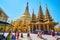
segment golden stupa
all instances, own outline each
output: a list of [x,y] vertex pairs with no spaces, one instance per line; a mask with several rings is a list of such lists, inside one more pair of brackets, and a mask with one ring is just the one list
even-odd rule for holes
[[28,5],[28,1],[27,4],[25,11],[21,17],[15,21],[14,22],[10,22],[15,26],[13,30],[14,31],[20,30],[24,32],[25,32],[29,30],[29,24],[31,20],[31,16],[30,15]]

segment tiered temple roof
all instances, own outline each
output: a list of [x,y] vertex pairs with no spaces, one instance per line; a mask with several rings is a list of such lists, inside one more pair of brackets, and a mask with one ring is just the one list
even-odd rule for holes
[[20,28],[20,30],[25,31],[23,30],[28,31],[30,30],[35,31],[36,29],[43,30],[49,30],[54,29],[54,25],[55,26],[59,23],[53,22],[53,19],[51,18],[47,5],[46,8],[46,14],[44,16],[42,9],[41,4],[38,11],[38,16],[35,15],[34,11],[33,9],[32,18],[30,15],[29,10],[28,3],[27,1],[27,5],[25,10],[23,14],[20,19],[16,20],[17,22],[15,23],[19,24],[18,27],[19,28],[15,27],[18,29]]

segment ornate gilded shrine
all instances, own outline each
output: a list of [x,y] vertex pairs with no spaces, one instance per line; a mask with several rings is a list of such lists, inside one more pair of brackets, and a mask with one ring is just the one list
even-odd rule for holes
[[33,11],[32,18],[32,19],[30,23],[30,30],[31,32],[35,32],[36,30],[40,30],[49,31],[54,30],[54,27],[59,23],[53,22],[53,19],[51,18],[47,5],[46,8],[46,15],[43,15],[43,13],[41,5],[40,5],[38,13],[38,17],[36,17],[36,16]]
[[27,4],[25,11],[21,17],[22,18],[19,18],[15,21],[13,21],[10,23],[14,25],[13,31],[17,31],[20,30],[24,32],[31,31],[31,32],[35,32],[37,30],[46,30],[47,31],[54,30],[54,27],[59,23],[53,22],[53,19],[51,18],[47,5],[46,8],[46,12],[44,16],[41,5],[40,6],[38,12],[38,16],[37,16],[34,14],[34,10],[33,9],[32,17],[31,17],[29,12],[28,1]]

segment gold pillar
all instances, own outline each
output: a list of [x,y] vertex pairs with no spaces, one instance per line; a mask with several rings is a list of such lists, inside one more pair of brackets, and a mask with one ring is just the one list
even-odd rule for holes
[[47,25],[47,31],[49,31],[49,25]]
[[28,28],[28,31],[30,31],[30,27],[32,26],[28,26],[27,30]]
[[36,27],[36,31],[37,29],[37,25],[35,25]]
[[41,30],[41,27],[39,23],[39,30]]
[[51,31],[51,26],[49,27],[50,29]]
[[54,32],[55,30],[54,29],[54,25],[53,28]]
[[37,30],[37,25],[35,25],[36,27]]
[[52,30],[54,30],[54,26],[52,26]]
[[40,29],[40,25],[38,25],[39,31]]
[[45,31],[46,29],[45,24],[44,23],[43,28]]
[[39,29],[39,25],[37,23],[36,28]]
[[5,27],[2,26],[3,30],[2,28],[3,33],[5,29],[4,30]]
[[34,24],[33,26],[32,24],[32,32],[33,30]]

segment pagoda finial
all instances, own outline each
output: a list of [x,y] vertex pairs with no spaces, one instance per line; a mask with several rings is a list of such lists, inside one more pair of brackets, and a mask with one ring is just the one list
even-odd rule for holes
[[28,7],[28,3],[27,1],[27,5]]
[[39,9],[38,14],[38,18],[39,20],[44,18],[43,11],[42,10],[41,3]]
[[26,7],[24,14],[22,15],[24,15],[27,16],[25,15],[30,16],[28,4],[28,1]]
[[49,12],[47,4],[46,5],[46,16],[45,14],[46,18],[47,19],[51,21],[52,21],[52,19]]
[[34,13],[34,8],[33,10],[32,17],[32,21],[35,20],[36,20],[36,15]]
[[33,10],[33,15],[34,13],[34,8]]
[[48,7],[46,3],[46,10],[48,10]]
[[29,10],[28,7],[28,1],[27,3],[26,10],[28,11]]
[[28,23],[31,19],[29,11],[28,1],[26,4],[26,8],[23,14],[20,19],[23,20],[28,21]]

